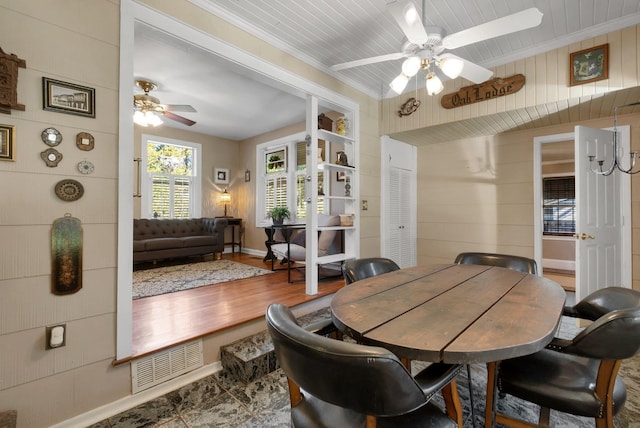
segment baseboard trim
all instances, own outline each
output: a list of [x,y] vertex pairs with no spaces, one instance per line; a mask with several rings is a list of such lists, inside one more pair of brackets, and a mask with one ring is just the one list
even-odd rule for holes
[[542,259],[543,271],[545,267],[546,268],[556,269],[568,271],[575,271],[576,265],[575,260],[547,259]]
[[242,253],[251,255],[256,256],[264,257],[266,254],[266,250],[259,250],[248,248],[242,248]]
[[151,400],[162,396],[170,392],[222,370],[222,365],[220,360],[197,369],[178,377],[134,395],[127,396],[113,402],[91,410],[85,413],[51,426],[51,428],[83,428],[94,424]]

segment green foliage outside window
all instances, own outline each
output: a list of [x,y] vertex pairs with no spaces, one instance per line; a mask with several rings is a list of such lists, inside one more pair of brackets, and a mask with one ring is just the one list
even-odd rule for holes
[[192,195],[192,182],[194,158],[194,149],[190,147],[158,143],[149,141],[147,145],[147,170],[151,179],[152,186],[151,193],[151,210],[154,218],[191,218],[190,207]]
[[149,142],[147,145],[147,170],[151,173],[159,173],[186,176],[193,176],[193,149],[189,147]]

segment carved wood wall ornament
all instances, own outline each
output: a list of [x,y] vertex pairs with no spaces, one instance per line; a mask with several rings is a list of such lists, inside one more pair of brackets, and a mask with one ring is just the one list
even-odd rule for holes
[[26,61],[18,58],[15,54],[6,54],[0,47],[0,113],[11,114],[11,109],[23,111],[25,110],[25,105],[17,103],[17,90],[18,68],[26,68]]
[[518,92],[525,85],[525,76],[521,74],[517,74],[509,77],[501,78],[495,78],[482,83],[470,86],[464,87],[454,93],[444,95],[441,99],[441,106],[448,109],[454,108],[511,94]]
[[403,104],[398,112],[398,116],[400,117],[407,116],[411,114],[417,110],[421,104],[421,101],[416,99],[416,98],[411,97],[413,98],[410,98]]

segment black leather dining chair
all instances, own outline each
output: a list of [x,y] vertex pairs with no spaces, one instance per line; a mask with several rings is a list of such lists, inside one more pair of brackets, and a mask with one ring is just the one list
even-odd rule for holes
[[345,261],[342,267],[343,276],[347,285],[360,280],[398,270],[401,268],[392,260],[387,258],[374,257],[370,258],[353,259]]
[[590,294],[574,305],[568,305],[563,308],[563,315],[586,320],[594,321],[609,312],[614,310],[637,306],[640,306],[640,292],[635,290],[621,287],[607,287],[597,290]]
[[493,266],[501,267],[523,272],[531,274],[538,275],[537,262],[532,259],[520,256],[502,254],[471,252],[465,252],[458,255],[453,263],[460,264],[471,264]]
[[459,404],[455,383],[455,378],[460,369],[459,365],[436,363],[430,365],[413,378],[394,354],[383,348],[344,342],[317,335],[300,326],[289,309],[282,304],[273,304],[268,307],[266,314],[267,329],[272,339],[277,359],[288,379],[291,405],[291,421],[293,427],[457,427],[462,427],[461,411],[453,419],[429,401],[441,389],[446,400],[454,400]]
[[531,355],[502,361],[495,371],[490,370],[488,378],[486,427],[495,422],[510,426],[523,426],[521,421],[513,417],[497,413],[495,409],[495,395],[497,391],[540,405],[539,426],[548,426],[550,409],[579,416],[595,418],[597,427],[613,428],[613,416],[623,408],[626,398],[626,388],[618,372],[622,360],[636,355],[640,349],[640,292],[633,290],[621,293],[618,287],[600,290],[594,299],[592,294],[576,305],[582,308],[600,302],[600,308],[611,305],[617,308],[602,315],[572,339],[554,338],[547,348]]
[[[535,260],[520,256],[494,253],[472,252],[466,252],[458,254],[454,261],[455,264],[471,264],[491,266],[501,267],[522,272],[537,275],[538,275],[537,264]],[[471,411],[474,425],[475,427],[475,417],[473,391],[470,364],[466,365],[469,388]]]

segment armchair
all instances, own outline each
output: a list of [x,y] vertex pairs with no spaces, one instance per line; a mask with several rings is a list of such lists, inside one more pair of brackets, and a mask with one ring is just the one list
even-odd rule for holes
[[430,401],[434,394],[442,389],[446,400],[460,404],[455,385],[455,378],[461,366],[439,363],[432,364],[413,378],[395,355],[383,348],[343,342],[314,334],[299,326],[290,310],[285,305],[271,304],[267,310],[266,317],[267,327],[272,339],[277,359],[288,379],[291,405],[292,427],[415,427],[419,426],[448,427],[462,426],[460,416],[456,422]]
[[[622,360],[634,356],[640,349],[640,291],[628,290],[626,299],[620,299],[620,288],[614,287],[598,291],[598,300],[616,302],[615,309],[602,315],[571,340],[554,338],[547,348],[531,355],[503,361],[490,367],[487,385],[486,427],[495,422],[511,426],[549,426],[550,409],[585,417],[594,417],[597,428],[604,427],[613,428],[613,416],[623,408],[626,398],[626,388],[618,372]],[[495,407],[495,395],[498,388],[501,394],[508,394],[539,405],[540,409],[539,425],[524,422],[513,417],[497,413]],[[592,295],[586,298],[586,303],[594,299]]]
[[640,306],[640,294],[638,291],[621,287],[606,287],[592,293],[573,306],[565,306],[563,310],[563,315],[571,317],[594,321],[606,314],[614,310],[627,308],[631,306]]
[[[306,230],[302,230],[292,238],[290,242],[275,244],[271,246],[272,252],[277,256],[287,261],[290,270],[290,262],[302,264],[306,263]],[[318,257],[340,253],[342,250],[341,236],[338,230],[323,230],[319,233],[318,240]],[[319,227],[339,226],[340,222],[339,216],[333,216],[318,214],[318,223]],[[339,270],[339,266],[334,269]]]

